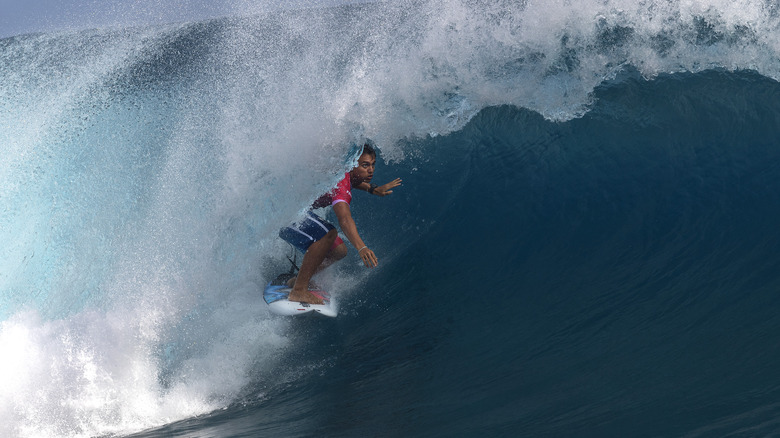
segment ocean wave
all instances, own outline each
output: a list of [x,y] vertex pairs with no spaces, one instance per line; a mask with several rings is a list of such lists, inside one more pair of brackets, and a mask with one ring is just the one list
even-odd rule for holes
[[[311,354],[303,368],[288,360],[290,347],[305,335],[269,317],[252,293],[280,267],[285,248],[276,233],[338,179],[349,144],[372,138],[381,149],[380,177],[404,177],[405,184],[387,205],[354,210],[357,219],[389,268],[374,278],[346,262],[330,281],[342,289],[348,325],[370,324],[402,289],[419,285],[428,294],[449,277],[478,288],[477,280],[494,279],[507,290],[518,280],[530,285],[519,297],[534,299],[529,291],[545,290],[550,301],[538,302],[537,310],[568,315],[570,308],[556,307],[583,276],[611,287],[608,301],[597,288],[589,289],[595,303],[618,300],[626,270],[613,278],[587,277],[589,261],[602,272],[625,255],[638,264],[649,259],[643,291],[665,297],[648,311],[656,316],[668,311],[681,327],[688,323],[666,290],[646,289],[660,269],[676,261],[697,267],[674,278],[719,278],[723,285],[775,285],[773,276],[734,282],[718,274],[731,256],[756,264],[772,257],[761,244],[755,254],[741,245],[770,230],[775,213],[760,197],[773,198],[778,55],[776,5],[772,2],[578,2],[460,2],[377,3],[255,13],[195,23],[21,36],[0,40],[0,139],[4,155],[0,170],[0,348],[9,356],[0,401],[4,432],[13,435],[86,436],[140,430],[252,400],[266,400],[262,390],[269,369],[285,373],[290,383],[310,369],[329,370],[328,354]],[[445,317],[438,329],[425,324],[428,317],[406,296],[399,306],[410,312],[391,312],[377,326],[380,340],[420,329],[409,351],[403,343],[382,357],[402,367],[415,359],[408,351],[439,352],[440,341],[472,329]],[[549,336],[560,345],[579,345],[581,331],[596,333],[600,315],[615,315],[615,305],[594,306]],[[356,328],[354,348],[362,359],[384,344]],[[671,247],[658,251],[654,242],[675,233],[692,234],[701,228],[713,239],[672,239]],[[434,253],[455,254],[432,278],[423,268]],[[344,369],[363,370],[385,382],[381,360],[361,365],[350,361]],[[458,259],[492,257],[474,279]],[[561,277],[532,260],[555,261],[558,256],[577,265],[554,264]],[[514,219],[520,232],[492,226],[495,217]],[[501,260],[511,260],[522,268],[502,277]],[[446,311],[464,317],[462,296]],[[737,203],[748,219],[741,219],[721,199]],[[468,234],[465,246],[452,236],[452,228]],[[627,295],[628,306],[639,307],[645,298]],[[713,264],[698,263],[712,250],[717,256]],[[746,263],[736,263],[732,275],[748,269]],[[725,307],[729,287],[718,289]],[[534,344],[533,353],[543,355],[546,346]],[[762,225],[745,233],[748,221]],[[754,300],[772,302],[770,294]]]

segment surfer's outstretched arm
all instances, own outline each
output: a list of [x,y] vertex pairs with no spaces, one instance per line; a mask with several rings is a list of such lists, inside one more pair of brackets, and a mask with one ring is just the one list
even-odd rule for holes
[[379,186],[374,186],[367,182],[362,182],[354,187],[368,192],[375,195],[382,197],[386,196],[393,193],[392,189],[401,185],[402,181],[400,178],[396,178],[396,179],[386,184]]
[[350,242],[357,250],[365,266],[374,268],[373,267],[377,266],[378,260],[373,251],[366,246],[358,233],[356,225],[351,215],[351,211],[349,206],[345,201],[334,204],[333,209],[338,219],[340,227]]

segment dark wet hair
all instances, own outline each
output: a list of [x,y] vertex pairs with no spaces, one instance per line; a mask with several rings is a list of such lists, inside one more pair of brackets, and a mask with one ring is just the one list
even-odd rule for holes
[[376,158],[376,152],[374,148],[369,144],[365,143],[362,150],[361,155],[366,154],[368,154],[375,158]]

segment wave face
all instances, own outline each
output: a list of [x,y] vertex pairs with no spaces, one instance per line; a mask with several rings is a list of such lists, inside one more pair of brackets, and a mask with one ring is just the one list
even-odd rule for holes
[[[19,36],[0,40],[0,353],[0,433],[4,436],[312,436],[370,436],[709,435],[778,433],[778,324],[780,184],[780,35],[775,2],[714,2],[678,5],[667,2],[440,2],[430,1],[268,12],[176,25]],[[319,281],[337,293],[342,312],[336,320],[274,318],[262,303],[260,288],[286,264],[287,249],[276,234],[343,174],[348,144],[373,139],[381,150],[377,180],[404,179],[404,186],[384,200],[357,193],[352,209],[362,235],[380,257],[381,268],[367,273],[352,254]]]

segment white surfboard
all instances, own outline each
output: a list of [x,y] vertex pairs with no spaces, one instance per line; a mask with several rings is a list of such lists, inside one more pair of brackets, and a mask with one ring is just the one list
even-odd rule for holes
[[289,316],[301,315],[311,312],[315,312],[328,317],[336,317],[338,313],[337,309],[333,302],[329,293],[323,290],[310,290],[308,291],[324,300],[324,304],[312,304],[293,301],[289,301],[288,298],[291,288],[285,284],[289,276],[281,275],[276,279],[269,283],[264,290],[263,297],[272,313],[280,315]]

